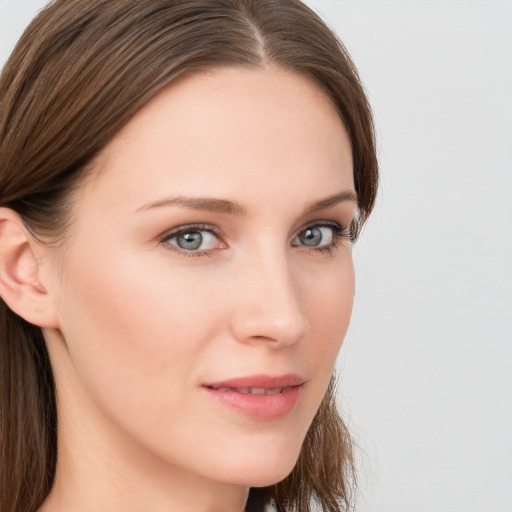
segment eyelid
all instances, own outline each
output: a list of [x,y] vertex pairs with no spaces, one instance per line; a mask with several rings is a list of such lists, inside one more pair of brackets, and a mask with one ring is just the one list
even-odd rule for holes
[[347,228],[340,223],[336,221],[328,220],[316,220],[318,221],[313,221],[306,224],[298,229],[293,235],[292,239],[296,238],[299,234],[308,229],[314,227],[328,227],[333,228],[334,232],[340,233],[344,232]]
[[318,220],[312,221],[307,223],[297,230],[297,233],[309,228],[309,227],[324,226],[343,228],[343,227],[341,223],[337,221],[324,219],[325,220]]
[[184,224],[171,229],[165,232],[160,238],[163,240],[172,238],[177,236],[183,233],[194,231],[206,231],[211,233],[220,238],[221,234],[219,230],[214,226],[209,224],[195,223],[190,224]]
[[227,246],[222,238],[221,232],[215,226],[208,224],[195,223],[191,224],[184,224],[171,229],[167,231],[159,237],[159,242],[166,250],[178,253],[187,257],[209,256],[211,251],[216,249],[196,250],[187,251],[173,244],[169,243],[169,240],[175,238],[184,233],[205,231],[211,234],[219,240],[219,241]]
[[305,225],[295,232],[292,241],[299,237],[300,234],[306,230],[315,227],[323,228],[322,227],[332,228],[332,242],[321,245],[308,247],[307,245],[299,244],[293,244],[294,247],[301,247],[313,253],[323,253],[334,254],[340,243],[344,240],[348,241],[351,243],[355,241],[353,226],[353,220],[348,225],[344,225],[339,222],[331,220],[316,220]]

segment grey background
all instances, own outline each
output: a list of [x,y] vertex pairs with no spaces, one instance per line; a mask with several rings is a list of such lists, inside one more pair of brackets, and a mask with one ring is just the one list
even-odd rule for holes
[[[377,208],[354,252],[357,275],[357,288],[353,320],[338,363],[341,377],[340,402],[360,446],[361,485],[360,512],[512,512],[512,120],[512,2],[505,0],[456,1],[398,0],[308,0],[308,4],[317,10],[338,33],[354,58],[370,96],[376,119],[382,179]],[[44,0],[0,0],[0,65],[4,61],[24,28]]]

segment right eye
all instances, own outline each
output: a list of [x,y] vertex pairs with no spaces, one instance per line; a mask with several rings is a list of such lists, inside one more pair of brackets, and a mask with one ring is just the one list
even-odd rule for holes
[[219,238],[211,227],[197,226],[185,226],[174,230],[166,235],[162,242],[171,246],[171,250],[177,250],[184,253],[190,253],[186,256],[204,255],[209,250],[225,248],[225,245]]

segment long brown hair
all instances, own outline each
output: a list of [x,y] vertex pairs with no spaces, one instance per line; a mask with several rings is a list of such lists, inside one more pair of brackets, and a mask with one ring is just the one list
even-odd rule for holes
[[[69,224],[69,201],[71,189],[79,185],[95,156],[144,104],[167,84],[180,75],[217,66],[261,67],[269,63],[308,76],[329,95],[349,134],[353,154],[355,187],[359,200],[359,221],[354,230],[365,221],[373,208],[377,185],[377,167],[372,116],[356,70],[341,42],[312,11],[298,0],[54,0],[35,18],[21,38],[0,76],[0,205],[17,211],[31,231],[48,243],[60,240]],[[0,512],[36,512],[51,490],[57,461],[57,411],[52,371],[41,329],[19,318],[0,299]],[[278,511],[308,511],[315,499],[325,512],[334,512],[350,508],[354,466],[350,436],[336,409],[333,381],[308,432],[297,465],[287,479],[268,488],[251,490],[247,510],[256,510],[272,500]]]

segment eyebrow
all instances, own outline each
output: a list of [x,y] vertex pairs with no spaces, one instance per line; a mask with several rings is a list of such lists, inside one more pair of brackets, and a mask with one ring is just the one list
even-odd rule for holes
[[307,206],[305,212],[306,214],[310,214],[320,210],[327,209],[332,207],[342,202],[354,202],[358,205],[358,196],[354,190],[347,190],[328,197],[312,203]]
[[246,215],[246,210],[239,203],[232,201],[222,199],[194,197],[170,197],[151,203],[147,204],[136,210],[137,212],[155,208],[171,206],[178,206],[196,210],[209,211],[209,212],[239,215]]
[[[214,198],[192,197],[184,197],[178,196],[164,198],[155,202],[146,204],[136,210],[138,212],[161,207],[176,206],[197,210],[204,211],[242,216],[247,214],[247,210],[242,205],[235,201]],[[310,214],[317,211],[330,208],[342,202],[350,201],[358,204],[358,198],[356,192],[352,190],[347,190],[311,203],[305,209],[305,213]]]

